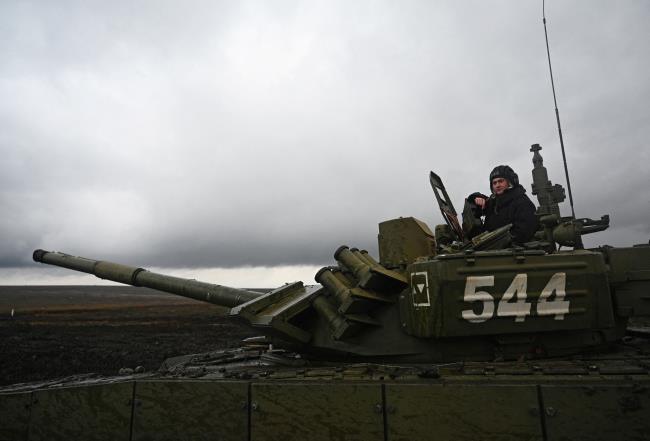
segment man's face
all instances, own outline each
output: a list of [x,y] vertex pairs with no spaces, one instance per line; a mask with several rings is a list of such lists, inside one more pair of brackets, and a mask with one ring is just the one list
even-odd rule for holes
[[499,195],[503,194],[508,188],[509,187],[509,183],[507,179],[499,177],[492,179],[492,189],[494,194]]

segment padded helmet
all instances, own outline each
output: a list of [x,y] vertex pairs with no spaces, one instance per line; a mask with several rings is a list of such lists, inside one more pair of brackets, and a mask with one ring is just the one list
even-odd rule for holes
[[499,165],[494,168],[490,174],[489,180],[490,190],[492,190],[492,183],[493,179],[500,177],[506,179],[514,187],[519,186],[518,176],[510,166],[506,165]]

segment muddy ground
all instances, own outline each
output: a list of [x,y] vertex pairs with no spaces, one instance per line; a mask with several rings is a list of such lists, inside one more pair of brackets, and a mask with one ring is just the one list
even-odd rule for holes
[[141,365],[147,370],[156,370],[165,358],[182,354],[203,352],[219,348],[237,346],[242,338],[259,334],[224,316],[224,308],[143,288],[112,286],[38,286],[32,287],[0,286],[0,385],[56,378],[75,374],[92,372],[107,375],[116,375],[121,367],[134,368]]

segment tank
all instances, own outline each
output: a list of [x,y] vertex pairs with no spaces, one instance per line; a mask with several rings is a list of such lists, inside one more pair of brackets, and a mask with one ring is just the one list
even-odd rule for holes
[[297,282],[263,293],[163,275],[140,268],[41,250],[33,251],[35,261],[93,274],[100,278],[184,296],[229,308],[229,315],[259,331],[262,336],[246,340],[241,347],[166,359],[158,372],[106,378],[68,379],[40,384],[10,386],[0,389],[0,439],[121,439],[318,440],[525,439],[646,439],[650,430],[650,328],[645,325],[650,314],[650,246],[583,248],[582,236],[604,230],[610,225],[608,215],[596,220],[560,216],[559,204],[565,199],[563,186],[551,184],[540,153],[540,145],[530,147],[533,154],[533,195],[537,196],[540,227],[532,241],[518,247],[510,243],[509,226],[468,239],[467,233],[476,223],[466,205],[461,223],[440,177],[432,172],[429,178],[446,224],[436,226],[434,234],[424,222],[409,216],[379,223],[377,260],[364,250],[342,245],[333,254],[336,264],[317,271],[315,286]]

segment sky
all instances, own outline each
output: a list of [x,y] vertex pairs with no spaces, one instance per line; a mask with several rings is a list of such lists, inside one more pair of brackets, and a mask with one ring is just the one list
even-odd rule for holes
[[[430,169],[442,177],[458,211],[469,192],[488,191],[488,172],[498,164],[511,164],[530,193],[531,144],[539,142],[550,179],[566,187],[547,64],[541,1],[164,1],[114,2],[6,0],[0,7],[0,285],[102,283],[99,279],[31,262],[32,250],[39,248],[123,263],[233,286],[274,286],[297,279],[312,283],[316,269],[333,263],[332,253],[342,244],[364,248],[377,256],[377,223],[401,216],[414,216],[432,227],[443,222],[428,182]],[[650,236],[650,150],[646,141],[650,138],[650,4],[646,1],[546,1],[549,41],[576,214],[581,217],[611,216],[611,229],[584,238],[587,246],[647,243]],[[570,215],[568,201],[560,205],[564,215]]]

